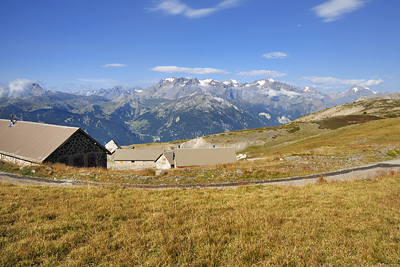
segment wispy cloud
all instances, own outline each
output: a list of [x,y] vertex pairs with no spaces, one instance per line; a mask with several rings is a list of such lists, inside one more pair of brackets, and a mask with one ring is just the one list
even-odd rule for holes
[[37,83],[37,81],[28,79],[15,79],[15,80],[8,82],[8,86],[2,85],[0,83],[0,97],[15,97],[23,95],[29,88],[33,83]]
[[316,13],[317,17],[322,17],[324,22],[330,22],[338,19],[342,17],[344,14],[352,12],[364,6],[367,1],[368,0],[330,0],[328,1],[323,3],[311,9]]
[[245,76],[264,76],[274,78],[282,77],[287,75],[286,73],[282,73],[277,71],[271,70],[252,70],[250,71],[242,71],[238,73],[238,75]]
[[176,72],[181,73],[200,74],[228,74],[229,72],[225,70],[220,69],[208,68],[192,68],[173,66],[157,66],[151,69],[151,70],[159,72],[176,73]]
[[312,82],[316,85],[325,88],[332,88],[345,85],[351,85],[372,86],[376,86],[381,84],[385,81],[381,79],[372,79],[368,80],[364,79],[343,79],[331,77],[326,77],[313,76],[309,77],[304,77],[300,79],[304,80],[308,80]]
[[101,67],[125,67],[128,65],[116,63],[111,63],[113,64],[106,64]]
[[269,59],[278,59],[276,58],[282,59],[288,56],[286,53],[282,52],[269,52],[271,53],[264,54],[262,57]]
[[81,78],[77,79],[78,81],[87,82],[95,83],[99,83],[112,84],[117,83],[120,81],[110,79],[106,79],[100,78],[99,79],[95,78]]
[[180,0],[159,0],[155,7],[148,9],[154,11],[160,11],[168,15],[182,15],[189,18],[197,18],[204,17],[219,11],[225,9],[231,8],[239,5],[242,0],[223,0],[218,4],[212,7],[198,9],[192,8],[184,3]]

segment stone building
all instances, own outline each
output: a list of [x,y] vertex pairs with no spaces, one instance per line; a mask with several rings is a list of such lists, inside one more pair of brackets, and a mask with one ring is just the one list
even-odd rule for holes
[[163,149],[136,149],[117,149],[113,156],[115,161],[108,162],[108,168],[118,170],[132,170],[155,169],[170,169],[172,163],[172,158],[165,154]]
[[77,127],[69,127],[38,123],[19,121],[10,127],[10,120],[0,120],[0,159],[22,165],[32,165],[44,163],[63,163],[69,166],[84,167],[107,167],[107,158],[108,150],[81,129]]
[[154,149],[117,149],[114,154],[114,160],[108,162],[108,168],[119,170],[131,170],[154,169],[164,169],[189,167],[233,163],[237,161],[235,149],[233,148],[203,148],[199,149],[191,148],[176,148],[172,150]]

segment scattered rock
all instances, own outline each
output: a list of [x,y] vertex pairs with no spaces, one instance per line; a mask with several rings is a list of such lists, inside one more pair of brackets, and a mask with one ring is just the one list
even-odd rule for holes
[[47,174],[49,175],[53,174],[53,168],[49,166],[47,167],[46,168]]
[[247,159],[245,158],[247,158],[247,154],[240,154],[236,156],[237,160]]
[[236,175],[240,177],[242,177],[243,176],[243,172],[239,169],[236,170]]
[[162,170],[157,170],[155,173],[155,175],[159,176],[162,175],[166,174],[166,171]]

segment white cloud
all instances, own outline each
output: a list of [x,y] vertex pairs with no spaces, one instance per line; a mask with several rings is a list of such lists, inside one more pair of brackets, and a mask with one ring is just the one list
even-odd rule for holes
[[374,86],[382,84],[385,81],[381,79],[375,80],[371,79],[369,80],[368,80],[362,83],[361,85],[366,86]]
[[113,64],[106,64],[101,67],[125,67],[128,65],[116,63],[111,63]]
[[166,72],[171,73],[180,72],[194,74],[228,74],[229,72],[225,70],[220,69],[206,68],[191,68],[172,66],[157,66],[153,68],[150,70],[161,72]]
[[234,7],[238,5],[239,5],[242,0],[225,0],[221,2],[216,6],[221,9],[224,8],[229,8]]
[[288,56],[286,53],[282,52],[269,52],[271,53],[264,54],[263,57],[269,59],[278,59],[276,58],[282,59]]
[[185,15],[186,17],[193,18],[198,18],[206,16],[211,14],[219,10],[215,8],[193,9],[190,9],[190,8],[186,10]]
[[9,81],[8,86],[2,85],[0,85],[0,97],[15,97],[22,96],[28,89],[29,91],[29,86],[33,84],[33,83],[37,83],[37,81],[28,79],[15,79],[17,80]]
[[323,18],[324,22],[330,22],[338,19],[342,17],[343,14],[349,13],[354,11],[362,7],[366,2],[366,0],[330,0],[315,7],[311,9],[316,13],[316,15],[319,17]]
[[231,8],[235,6],[239,5],[242,0],[226,0],[222,1],[218,4],[213,7],[197,9],[192,8],[187,5],[180,0],[159,0],[155,7],[149,9],[152,11],[161,11],[168,15],[182,15],[189,18],[197,18],[204,17],[224,9]]
[[166,0],[164,1],[160,1],[158,5],[154,8],[151,9],[155,11],[158,10],[165,12],[167,14],[172,15],[176,15],[181,13],[185,11],[188,7],[188,6],[182,3],[178,0]]
[[364,79],[343,79],[331,77],[326,77],[313,76],[309,77],[304,77],[300,79],[304,80],[308,80],[314,83],[315,85],[320,86],[325,88],[329,88],[336,87],[344,85],[353,85],[370,86],[374,86],[382,84],[385,81],[381,79],[372,79],[368,80]]
[[9,82],[9,86],[10,94],[12,94],[12,95],[21,93],[25,91],[29,85],[36,82],[37,81],[26,79],[16,79],[16,80]]
[[250,71],[243,71],[238,73],[238,75],[245,76],[265,76],[273,78],[282,77],[288,75],[285,73],[281,73],[276,71],[270,70],[252,70]]

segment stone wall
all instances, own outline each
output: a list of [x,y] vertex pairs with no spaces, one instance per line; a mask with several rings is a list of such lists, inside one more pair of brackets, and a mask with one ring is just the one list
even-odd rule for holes
[[119,170],[138,170],[151,169],[155,169],[156,167],[156,163],[153,161],[109,161],[108,164],[108,169]]
[[171,166],[164,154],[155,162],[153,161],[108,161],[107,163],[107,167],[108,169],[119,170],[134,170],[155,169],[169,169],[172,167]]
[[167,169],[171,169],[171,165],[165,156],[166,155],[162,155],[156,162],[156,169],[164,170]]
[[77,131],[69,140],[50,155],[45,161],[46,162],[57,163],[55,162],[63,163],[69,166],[84,167],[100,167],[107,168],[107,155],[105,151],[92,140],[83,133],[81,131]]
[[28,161],[14,157],[6,155],[0,153],[0,160],[12,163],[19,165],[26,166],[33,166],[38,165],[38,164]]

